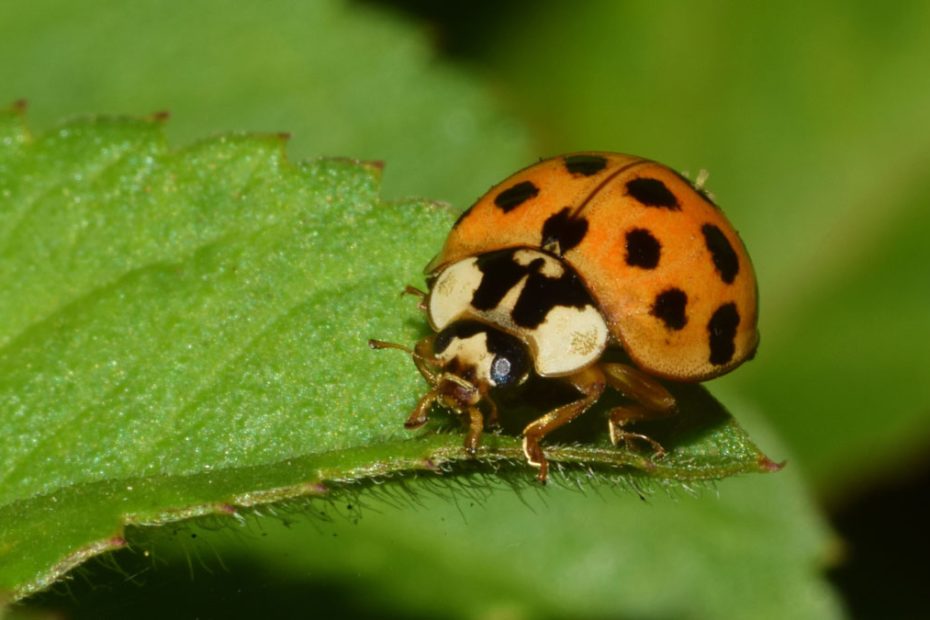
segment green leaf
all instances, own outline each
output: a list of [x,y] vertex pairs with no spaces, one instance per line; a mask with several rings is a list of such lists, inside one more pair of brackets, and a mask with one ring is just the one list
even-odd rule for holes
[[[461,432],[407,434],[400,423],[424,388],[409,359],[369,351],[365,341],[374,335],[411,343],[425,327],[412,302],[396,295],[403,283],[419,274],[454,218],[450,211],[425,202],[385,203],[378,196],[378,167],[345,160],[322,160],[294,166],[283,157],[281,136],[231,136],[208,140],[177,152],[165,148],[160,119],[100,119],[71,123],[33,139],[24,128],[19,109],[0,115],[0,306],[0,465],[0,586],[18,597],[42,588],[88,557],[126,545],[125,525],[158,524],[206,514],[228,514],[244,508],[325,492],[327,487],[426,470],[468,472],[475,467],[464,455]],[[643,455],[605,447],[606,440],[546,449],[551,461],[624,480],[647,476],[662,480],[702,480],[774,468],[719,405],[699,386],[677,389],[684,413],[658,436],[672,452],[655,464]],[[488,435],[476,463],[531,480],[517,437]]]
[[[317,615],[362,617],[537,618],[785,618],[820,620],[842,617],[838,604],[817,575],[822,558],[817,550],[825,534],[824,523],[814,515],[801,487],[798,472],[788,469],[776,476],[732,478],[694,493],[647,491],[641,500],[624,488],[587,484],[582,490],[557,485],[516,493],[495,477],[471,480],[468,486],[429,484],[428,480],[379,487],[329,501],[319,498],[275,511],[278,517],[214,520],[205,527],[182,526],[130,531],[145,555],[117,555],[118,570],[100,564],[69,585],[68,592],[35,600],[41,607],[65,615],[90,608],[105,616],[126,616],[126,600],[148,617],[165,617],[180,609],[200,617]],[[133,577],[146,586],[127,583]]]
[[0,106],[24,97],[30,101],[30,120],[37,128],[49,128],[63,118],[84,114],[170,111],[173,120],[166,130],[171,143],[182,144],[231,128],[258,132],[289,131],[293,137],[288,149],[295,159],[329,155],[390,162],[383,182],[386,197],[422,196],[451,201],[462,208],[508,171],[517,169],[534,156],[524,124],[502,113],[488,89],[481,87],[469,73],[437,61],[426,32],[368,4],[343,0],[228,2],[224,0],[187,0],[166,10],[162,0],[84,0],[79,4],[66,0],[32,0],[0,3],[0,73]]

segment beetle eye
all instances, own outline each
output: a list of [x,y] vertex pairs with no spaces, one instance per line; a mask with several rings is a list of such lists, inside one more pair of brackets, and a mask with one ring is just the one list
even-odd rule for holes
[[498,354],[494,359],[491,366],[491,380],[498,386],[505,385],[511,382],[515,378],[511,375],[512,367],[510,360]]
[[527,376],[531,366],[531,361],[528,353],[522,345],[514,340],[506,347],[497,347],[497,353],[491,362],[490,377],[496,388],[521,383]]

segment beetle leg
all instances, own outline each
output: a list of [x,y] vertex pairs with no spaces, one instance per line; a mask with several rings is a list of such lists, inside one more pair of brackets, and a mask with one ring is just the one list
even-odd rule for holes
[[483,400],[487,403],[489,410],[485,425],[489,427],[497,427],[499,424],[498,407],[490,395],[485,395]]
[[412,430],[418,428],[425,424],[428,420],[430,408],[437,399],[439,395],[438,387],[434,387],[421,397],[416,406],[404,424],[405,429]]
[[596,402],[603,392],[606,380],[603,372],[596,366],[591,366],[565,378],[575,388],[582,394],[582,398],[554,409],[528,425],[523,432],[523,449],[529,463],[539,468],[537,479],[542,483],[546,482],[548,470],[547,462],[539,443],[547,434],[569,422],[589,408]]
[[433,342],[436,335],[428,335],[416,343],[412,356],[417,369],[430,385],[434,386],[438,384],[440,374],[434,367],[435,361],[433,349]]
[[638,402],[648,409],[663,413],[673,413],[676,407],[675,397],[660,383],[650,375],[627,364],[615,363],[604,363],[600,365],[606,377],[608,384],[628,398]]
[[476,452],[484,426],[482,413],[477,406],[471,406],[465,411],[469,417],[469,428],[464,443],[465,450],[468,454],[473,456]]
[[643,420],[653,419],[666,414],[651,410],[639,405],[627,405],[614,408],[608,411],[610,437],[612,444],[616,447],[621,441],[629,449],[633,449],[633,440],[638,440],[649,444],[655,453],[655,457],[663,457],[666,452],[665,448],[658,442],[644,434],[625,430],[624,427],[628,424]]
[[429,335],[418,341],[413,351],[402,345],[374,339],[370,339],[368,344],[371,348],[378,349],[392,348],[404,351],[410,354],[419,372],[430,385],[431,389],[420,398],[413,411],[404,424],[405,428],[410,429],[418,428],[427,422],[430,408],[439,397],[439,391],[438,386],[440,378],[440,374],[434,366],[435,362],[433,351],[433,345],[434,335]]
[[401,295],[411,295],[419,298],[417,308],[424,312],[427,311],[427,293],[411,285],[407,285],[402,292]]
[[609,385],[636,403],[615,407],[608,412],[610,437],[614,446],[622,442],[629,448],[634,440],[643,441],[651,445],[657,456],[663,456],[666,451],[659,443],[646,435],[625,430],[626,425],[640,421],[670,416],[675,413],[677,406],[674,396],[653,377],[629,365],[614,363],[606,363],[601,365]]

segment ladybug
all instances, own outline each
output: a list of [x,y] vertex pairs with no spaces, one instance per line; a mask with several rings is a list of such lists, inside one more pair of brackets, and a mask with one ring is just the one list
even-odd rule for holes
[[[665,449],[649,437],[626,429],[630,423],[674,414],[677,402],[658,379],[696,383],[727,373],[754,355],[758,343],[756,278],[748,254],[734,228],[704,190],[666,166],[644,158],[604,152],[582,152],[547,159],[520,171],[492,188],[456,220],[440,253],[426,266],[428,293],[407,286],[407,292],[419,295],[433,333],[421,340],[410,354],[430,387],[404,425],[410,430],[424,425],[434,402],[467,417],[466,451],[474,455],[486,423],[497,422],[497,395],[526,384],[531,377],[566,383],[579,393],[576,400],[557,406],[526,426],[522,434],[526,461],[539,469],[537,478],[545,483],[549,467],[539,442],[547,435],[587,411],[610,385],[629,401],[607,413],[613,445],[644,441],[661,457]],[[622,349],[624,362],[603,359],[609,349]],[[372,348],[406,348],[373,339]]]

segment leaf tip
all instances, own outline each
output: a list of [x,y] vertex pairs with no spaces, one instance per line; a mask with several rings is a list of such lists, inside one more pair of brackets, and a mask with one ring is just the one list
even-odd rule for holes
[[779,462],[774,461],[764,454],[760,454],[757,461],[759,469],[767,473],[772,473],[777,472],[784,468],[787,464],[787,460],[783,460]]

